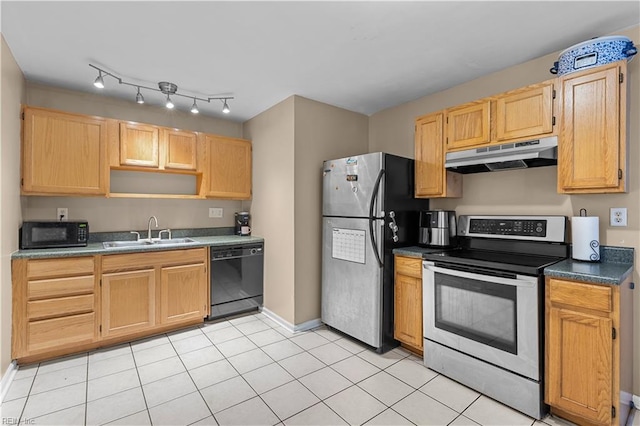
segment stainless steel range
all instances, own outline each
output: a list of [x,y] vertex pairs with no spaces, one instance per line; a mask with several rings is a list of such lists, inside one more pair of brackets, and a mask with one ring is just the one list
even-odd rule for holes
[[426,366],[539,420],[546,414],[548,407],[543,403],[544,297],[543,268],[568,257],[566,239],[567,217],[561,216],[460,216],[458,223],[459,247],[454,250],[423,255],[424,362]]

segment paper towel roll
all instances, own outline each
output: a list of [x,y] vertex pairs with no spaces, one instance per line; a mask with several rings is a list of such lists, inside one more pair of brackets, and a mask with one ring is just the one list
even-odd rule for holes
[[599,217],[595,216],[581,216],[577,217],[572,217],[572,258],[577,260],[594,261],[599,261],[600,257],[599,242]]

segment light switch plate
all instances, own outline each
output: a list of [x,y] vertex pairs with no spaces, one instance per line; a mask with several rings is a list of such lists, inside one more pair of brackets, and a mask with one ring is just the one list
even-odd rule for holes
[[627,208],[610,208],[610,226],[617,227],[627,227]]
[[223,216],[223,209],[221,208],[209,208],[209,217],[212,218],[222,218]]

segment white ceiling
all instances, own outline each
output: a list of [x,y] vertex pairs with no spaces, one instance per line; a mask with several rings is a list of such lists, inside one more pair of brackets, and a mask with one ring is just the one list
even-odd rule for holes
[[[98,73],[87,65],[92,63],[133,83],[156,87],[159,81],[169,81],[178,85],[178,93],[197,96],[232,95],[231,114],[222,116],[220,101],[198,105],[204,114],[243,122],[294,94],[369,115],[507,67],[563,49],[585,40],[640,23],[640,1],[617,1],[440,2],[383,2],[361,1],[354,2],[144,1],[137,2],[93,1],[57,2],[1,1],[1,30],[27,80],[88,92],[97,92],[92,83]],[[136,90],[106,76],[104,94],[134,100]],[[162,94],[142,91],[148,104],[163,104]],[[187,110],[192,102],[183,98],[174,98],[177,108]]]

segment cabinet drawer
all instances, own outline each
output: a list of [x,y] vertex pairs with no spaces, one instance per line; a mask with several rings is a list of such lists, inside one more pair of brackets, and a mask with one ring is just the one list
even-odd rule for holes
[[73,314],[92,312],[94,309],[94,296],[92,295],[86,295],[31,301],[27,302],[27,315],[29,320],[41,319],[54,317],[67,316]]
[[51,319],[29,322],[27,325],[27,347],[28,352],[33,352],[62,347],[68,345],[94,342],[95,330],[95,316],[94,312],[83,314]]
[[62,259],[58,258],[54,259],[30,260],[27,266],[27,278],[47,278],[57,276],[61,276],[84,275],[93,274],[94,270],[94,257],[80,257],[78,258],[66,258]]
[[411,276],[417,278],[421,278],[422,268],[422,259],[418,258],[407,257],[401,256],[395,256],[395,263],[396,273],[398,274]]
[[612,297],[612,290],[610,286],[596,285],[553,279],[549,279],[549,285],[550,299],[552,303],[558,303],[605,312],[612,312],[613,308]]
[[38,299],[43,299],[57,297],[62,297],[81,294],[93,293],[94,289],[94,275],[89,276],[85,276],[32,281],[28,281],[27,296],[29,300]]

